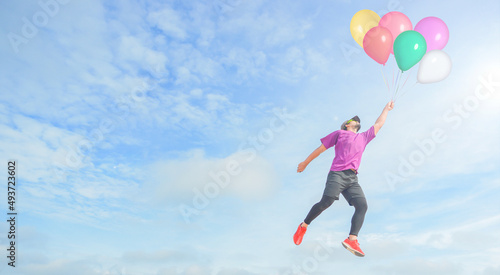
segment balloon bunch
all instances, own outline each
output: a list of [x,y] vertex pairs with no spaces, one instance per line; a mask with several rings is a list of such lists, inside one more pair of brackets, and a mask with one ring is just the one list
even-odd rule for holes
[[442,50],[448,42],[449,32],[447,25],[440,19],[436,17],[426,17],[419,21],[414,28],[409,18],[401,12],[394,11],[386,14],[381,18],[378,14],[373,11],[365,9],[358,12],[352,17],[350,26],[351,34],[356,42],[363,48],[367,55],[380,64],[385,65],[392,53],[400,70],[397,79],[399,80],[402,73],[408,70],[420,62],[417,78],[419,83],[432,83],[440,81],[446,78],[449,74],[451,70],[451,60],[447,54]]

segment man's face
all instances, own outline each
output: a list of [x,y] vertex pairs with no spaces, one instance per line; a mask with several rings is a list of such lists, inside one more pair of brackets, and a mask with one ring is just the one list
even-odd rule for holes
[[360,124],[356,121],[353,120],[351,121],[347,124],[346,125],[347,128],[351,130],[355,130],[354,131],[357,129],[357,125]]

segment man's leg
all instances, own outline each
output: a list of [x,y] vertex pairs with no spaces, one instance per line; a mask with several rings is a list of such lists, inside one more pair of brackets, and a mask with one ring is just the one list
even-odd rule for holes
[[358,234],[363,224],[365,215],[367,211],[367,204],[365,196],[360,185],[356,182],[347,189],[342,193],[351,206],[355,206],[355,211],[351,220],[351,229],[348,238],[342,242],[342,245],[356,256],[364,257],[364,253],[361,249],[357,240]]
[[367,204],[365,197],[357,197],[350,200],[351,205],[355,207],[355,211],[351,221],[351,228],[350,232],[349,239],[353,240],[357,239],[358,234],[363,224],[366,212],[368,207]]
[[322,199],[312,207],[305,219],[298,227],[296,232],[294,235],[294,240],[295,244],[299,245],[300,244],[309,224],[316,218],[336,200],[338,200],[338,196],[344,188],[344,186],[342,183],[343,173],[341,172],[330,171],[328,175],[326,184]]
[[323,195],[322,199],[312,207],[310,211],[304,220],[303,226],[307,227],[312,221],[316,218],[325,210],[332,205],[335,199],[331,197],[324,195]]
[[307,227],[311,222],[333,203],[335,199],[331,197],[324,195],[323,195],[322,199],[312,207],[304,221],[298,227],[296,233],[295,233],[293,238],[296,245],[300,245],[300,244],[307,229]]

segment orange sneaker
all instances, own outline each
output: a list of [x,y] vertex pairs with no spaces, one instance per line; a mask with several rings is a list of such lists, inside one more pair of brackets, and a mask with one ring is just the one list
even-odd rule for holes
[[359,246],[359,244],[357,240],[349,240],[349,238],[348,238],[342,242],[342,244],[344,247],[355,255],[360,257],[364,257],[365,255],[364,253]]
[[297,231],[296,232],[293,237],[294,242],[296,245],[300,245],[302,241],[304,234],[306,233],[307,229],[306,227],[302,227],[302,222],[298,227]]

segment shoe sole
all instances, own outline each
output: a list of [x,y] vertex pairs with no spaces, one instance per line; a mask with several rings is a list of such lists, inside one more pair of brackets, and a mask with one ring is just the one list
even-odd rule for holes
[[342,244],[344,247],[345,248],[349,251],[355,255],[359,257],[364,257],[365,255],[350,247],[347,243],[343,242],[342,243]]

